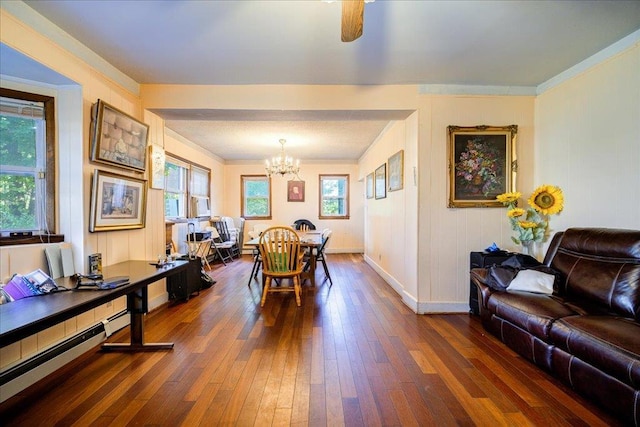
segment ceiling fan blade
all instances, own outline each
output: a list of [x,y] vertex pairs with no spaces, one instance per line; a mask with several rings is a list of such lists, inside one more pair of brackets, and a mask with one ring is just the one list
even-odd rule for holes
[[342,21],[341,40],[344,42],[350,42],[355,40],[361,36],[363,32],[363,22],[364,0],[342,0]]

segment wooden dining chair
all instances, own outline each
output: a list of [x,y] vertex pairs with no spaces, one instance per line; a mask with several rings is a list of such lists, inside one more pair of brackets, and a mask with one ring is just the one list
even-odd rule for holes
[[[330,286],[332,286],[332,280],[326,261],[325,252],[326,246],[332,234],[332,230],[328,229],[324,229],[322,233],[322,242],[317,249],[317,254],[315,258],[315,262],[321,262],[324,270],[326,279],[328,279],[330,283]],[[309,270],[311,266],[310,263],[312,258],[307,256],[305,259],[305,264],[303,268],[303,272]]]
[[[301,296],[300,275],[303,267],[302,258],[302,253],[300,250],[300,238],[293,228],[285,226],[277,226],[266,229],[261,235],[259,241],[259,248],[262,261],[262,273],[264,280],[264,287],[260,306],[264,306],[267,296],[271,292],[294,292],[297,306],[301,306]],[[293,281],[293,286],[283,286],[283,279],[288,278]],[[274,281],[279,282],[279,286],[271,286]]]

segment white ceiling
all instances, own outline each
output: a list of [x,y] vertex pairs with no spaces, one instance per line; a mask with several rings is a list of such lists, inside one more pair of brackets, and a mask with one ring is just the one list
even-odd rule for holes
[[[230,85],[235,84],[408,84],[536,87],[640,28],[640,1],[421,1],[379,0],[365,5],[363,37],[351,43],[340,42],[340,4],[315,0],[293,1],[67,1],[49,0],[24,2],[139,83],[204,84]],[[279,150],[278,138],[288,138],[287,152],[303,159],[357,159],[391,119],[406,117],[407,112],[295,112],[171,110],[156,112],[166,119],[169,128],[227,160],[260,159]],[[274,135],[270,146],[260,150],[255,136]],[[305,142],[304,152],[295,154],[295,147]]]

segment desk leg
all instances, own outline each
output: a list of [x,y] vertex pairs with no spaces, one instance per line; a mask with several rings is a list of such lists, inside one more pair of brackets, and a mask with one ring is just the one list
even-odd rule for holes
[[154,343],[144,344],[144,316],[148,309],[148,290],[146,285],[140,289],[134,292],[127,294],[127,308],[130,314],[130,343],[106,343],[102,345],[102,351],[109,351],[134,352],[145,351],[168,350],[173,348],[174,343]]
[[303,272],[301,275],[301,282],[305,279],[309,279],[310,281],[311,286],[315,287],[315,281],[316,259],[316,254],[315,249],[317,248],[311,248],[310,255],[309,263],[310,267],[308,272]]

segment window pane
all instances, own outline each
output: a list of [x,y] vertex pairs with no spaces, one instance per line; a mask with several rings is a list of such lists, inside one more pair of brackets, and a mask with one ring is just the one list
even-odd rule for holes
[[269,218],[271,214],[270,187],[270,181],[268,177],[264,176],[242,176],[242,216],[252,218]]
[[[46,166],[46,144],[44,112],[44,103],[1,97],[0,102],[0,194],[0,229],[6,231],[22,230],[27,231],[46,230],[46,188],[44,181]],[[43,207],[38,209],[38,203]]]
[[348,206],[349,202],[348,195],[349,175],[343,175],[331,176],[327,175],[320,175],[320,186],[321,190],[320,197],[320,218],[336,218],[345,219],[349,217]]
[[185,185],[186,169],[171,163],[167,162],[165,164],[165,190],[171,192],[181,192],[185,191]]
[[3,168],[7,165],[19,166],[35,168],[37,160],[36,157],[36,124],[34,119],[27,119],[8,116],[4,114],[0,116],[0,163]]
[[13,175],[4,173],[0,175],[0,193],[2,193],[0,200],[0,228],[3,230],[39,230],[36,218],[36,202],[35,179],[34,175]]
[[165,204],[165,216],[173,218],[180,217],[185,218],[187,214],[186,209],[186,202],[187,198],[186,189],[186,183],[187,169],[171,162],[168,159],[165,164],[165,190],[164,194]]
[[194,166],[193,165],[191,169],[192,175],[192,184],[191,195],[196,196],[209,197],[209,172],[206,170]]

